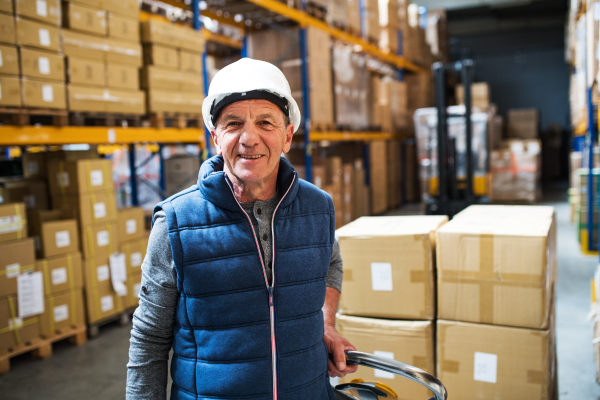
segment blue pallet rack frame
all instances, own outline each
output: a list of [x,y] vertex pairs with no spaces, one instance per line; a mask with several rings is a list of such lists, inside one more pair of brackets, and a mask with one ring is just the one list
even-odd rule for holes
[[600,196],[600,194],[594,192],[593,188],[594,176],[593,178],[594,156],[593,148],[597,138],[597,128],[594,116],[595,114],[595,108],[593,102],[593,92],[592,88],[588,88],[587,93],[588,119],[588,126],[586,138],[586,143],[588,160],[587,195],[587,216],[588,248],[589,251],[596,251],[600,247],[600,243],[594,241],[594,223],[593,216],[595,205],[595,199],[596,195]]

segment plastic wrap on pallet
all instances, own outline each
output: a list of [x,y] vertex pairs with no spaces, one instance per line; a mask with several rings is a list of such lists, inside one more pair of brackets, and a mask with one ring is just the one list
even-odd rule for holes
[[[419,168],[419,177],[421,184],[422,198],[424,199],[431,195],[437,194],[438,171],[437,142],[437,108],[424,108],[416,110],[414,115],[415,135],[417,142],[417,153]],[[472,146],[474,179],[484,180],[487,173],[487,128],[488,114],[479,112],[471,114],[472,126]],[[466,175],[466,127],[464,117],[448,117],[448,130],[449,138],[454,141],[456,154],[456,174],[459,179],[464,179]],[[452,106],[448,108],[448,114],[461,115],[465,113],[465,106]],[[475,187],[476,195],[479,188]]]
[[333,58],[335,113],[336,124],[341,127],[355,130],[366,129],[369,125],[369,107],[368,102],[369,80],[369,76],[364,55],[354,53],[351,46],[345,45],[337,42],[333,47]]

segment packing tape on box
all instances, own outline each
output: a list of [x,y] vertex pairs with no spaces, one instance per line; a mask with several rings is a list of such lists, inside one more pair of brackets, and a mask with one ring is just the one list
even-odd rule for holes
[[86,94],[76,93],[72,95],[74,100],[83,101],[97,101],[119,103],[140,104],[144,101],[142,98],[122,97],[116,96],[113,94],[111,94],[109,90],[103,90],[103,95],[93,94]]
[[343,270],[343,281],[352,282],[353,280],[353,274],[352,270]]
[[[29,271],[35,270],[35,264],[28,264],[30,265],[20,266],[18,268],[18,274],[20,274]],[[5,269],[1,270],[0,271],[0,276],[7,275],[7,270]]]
[[91,260],[92,258],[93,260],[95,256],[94,247],[93,233],[92,229],[89,225],[86,229],[87,235],[87,241],[88,245],[87,245]]
[[450,326],[438,323],[437,326],[438,344],[437,348],[438,356],[438,365],[440,366],[440,370],[436,371],[437,375],[441,378],[443,372],[458,374],[459,372],[460,363],[458,361],[450,360],[445,359],[445,351],[444,346],[445,346],[447,330],[451,327]]
[[[63,44],[67,44],[76,46],[81,47],[87,49],[95,50],[105,52],[112,52],[125,55],[132,56],[141,56],[141,51],[136,49],[129,49],[119,46],[112,46],[106,43],[102,42],[93,42],[81,40],[66,36],[63,36]],[[103,40],[98,38],[97,40]]]
[[21,223],[21,227],[17,230],[17,239],[22,239],[23,237],[23,233],[22,229],[20,229],[25,223],[26,225],[26,220],[23,218],[25,217],[20,214],[20,206],[18,202],[16,205],[15,203],[15,214],[19,220],[24,221]]
[[88,185],[88,189],[91,193],[94,189],[91,181],[91,164],[90,160],[85,160],[84,162],[86,173],[86,177],[85,179]]
[[75,289],[74,272],[72,258],[71,254],[67,254],[67,265],[69,277],[69,283],[71,294],[71,325],[74,326],[76,325],[76,315],[77,305]]
[[54,333],[55,329],[54,312],[54,300],[55,296],[50,295],[49,298],[49,308],[48,312],[49,314],[50,328],[49,330],[51,334]]
[[91,198],[92,206],[91,213],[94,224],[95,223],[97,222],[96,213],[94,207],[96,203],[96,196],[94,192],[90,193],[90,200]]
[[94,300],[94,306],[90,307],[91,311],[95,314],[92,318],[94,322],[100,318],[101,314],[100,304],[100,300],[98,292],[97,271],[94,258],[89,259],[91,271],[89,271],[92,279],[92,292]]
[[16,315],[14,303],[12,296],[8,296],[9,310],[11,317],[9,321],[9,326],[0,330],[0,334],[12,331],[14,332],[15,340],[17,345],[21,344],[19,329],[38,322],[38,318],[31,318],[26,321],[21,321]]
[[63,176],[65,176],[66,172],[65,171],[65,165],[64,161],[59,161],[59,170],[58,185],[63,196],[64,197],[66,193]]

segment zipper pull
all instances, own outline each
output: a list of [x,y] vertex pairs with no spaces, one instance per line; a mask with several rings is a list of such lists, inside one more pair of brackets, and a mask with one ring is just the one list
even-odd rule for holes
[[269,306],[274,306],[273,299],[273,287],[271,286],[268,287],[269,297]]

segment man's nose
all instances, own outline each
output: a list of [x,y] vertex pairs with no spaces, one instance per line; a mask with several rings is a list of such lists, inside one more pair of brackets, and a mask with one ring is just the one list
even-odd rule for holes
[[259,143],[260,139],[260,134],[259,136],[258,128],[252,123],[245,123],[244,127],[240,136],[239,142],[245,146],[251,147]]

